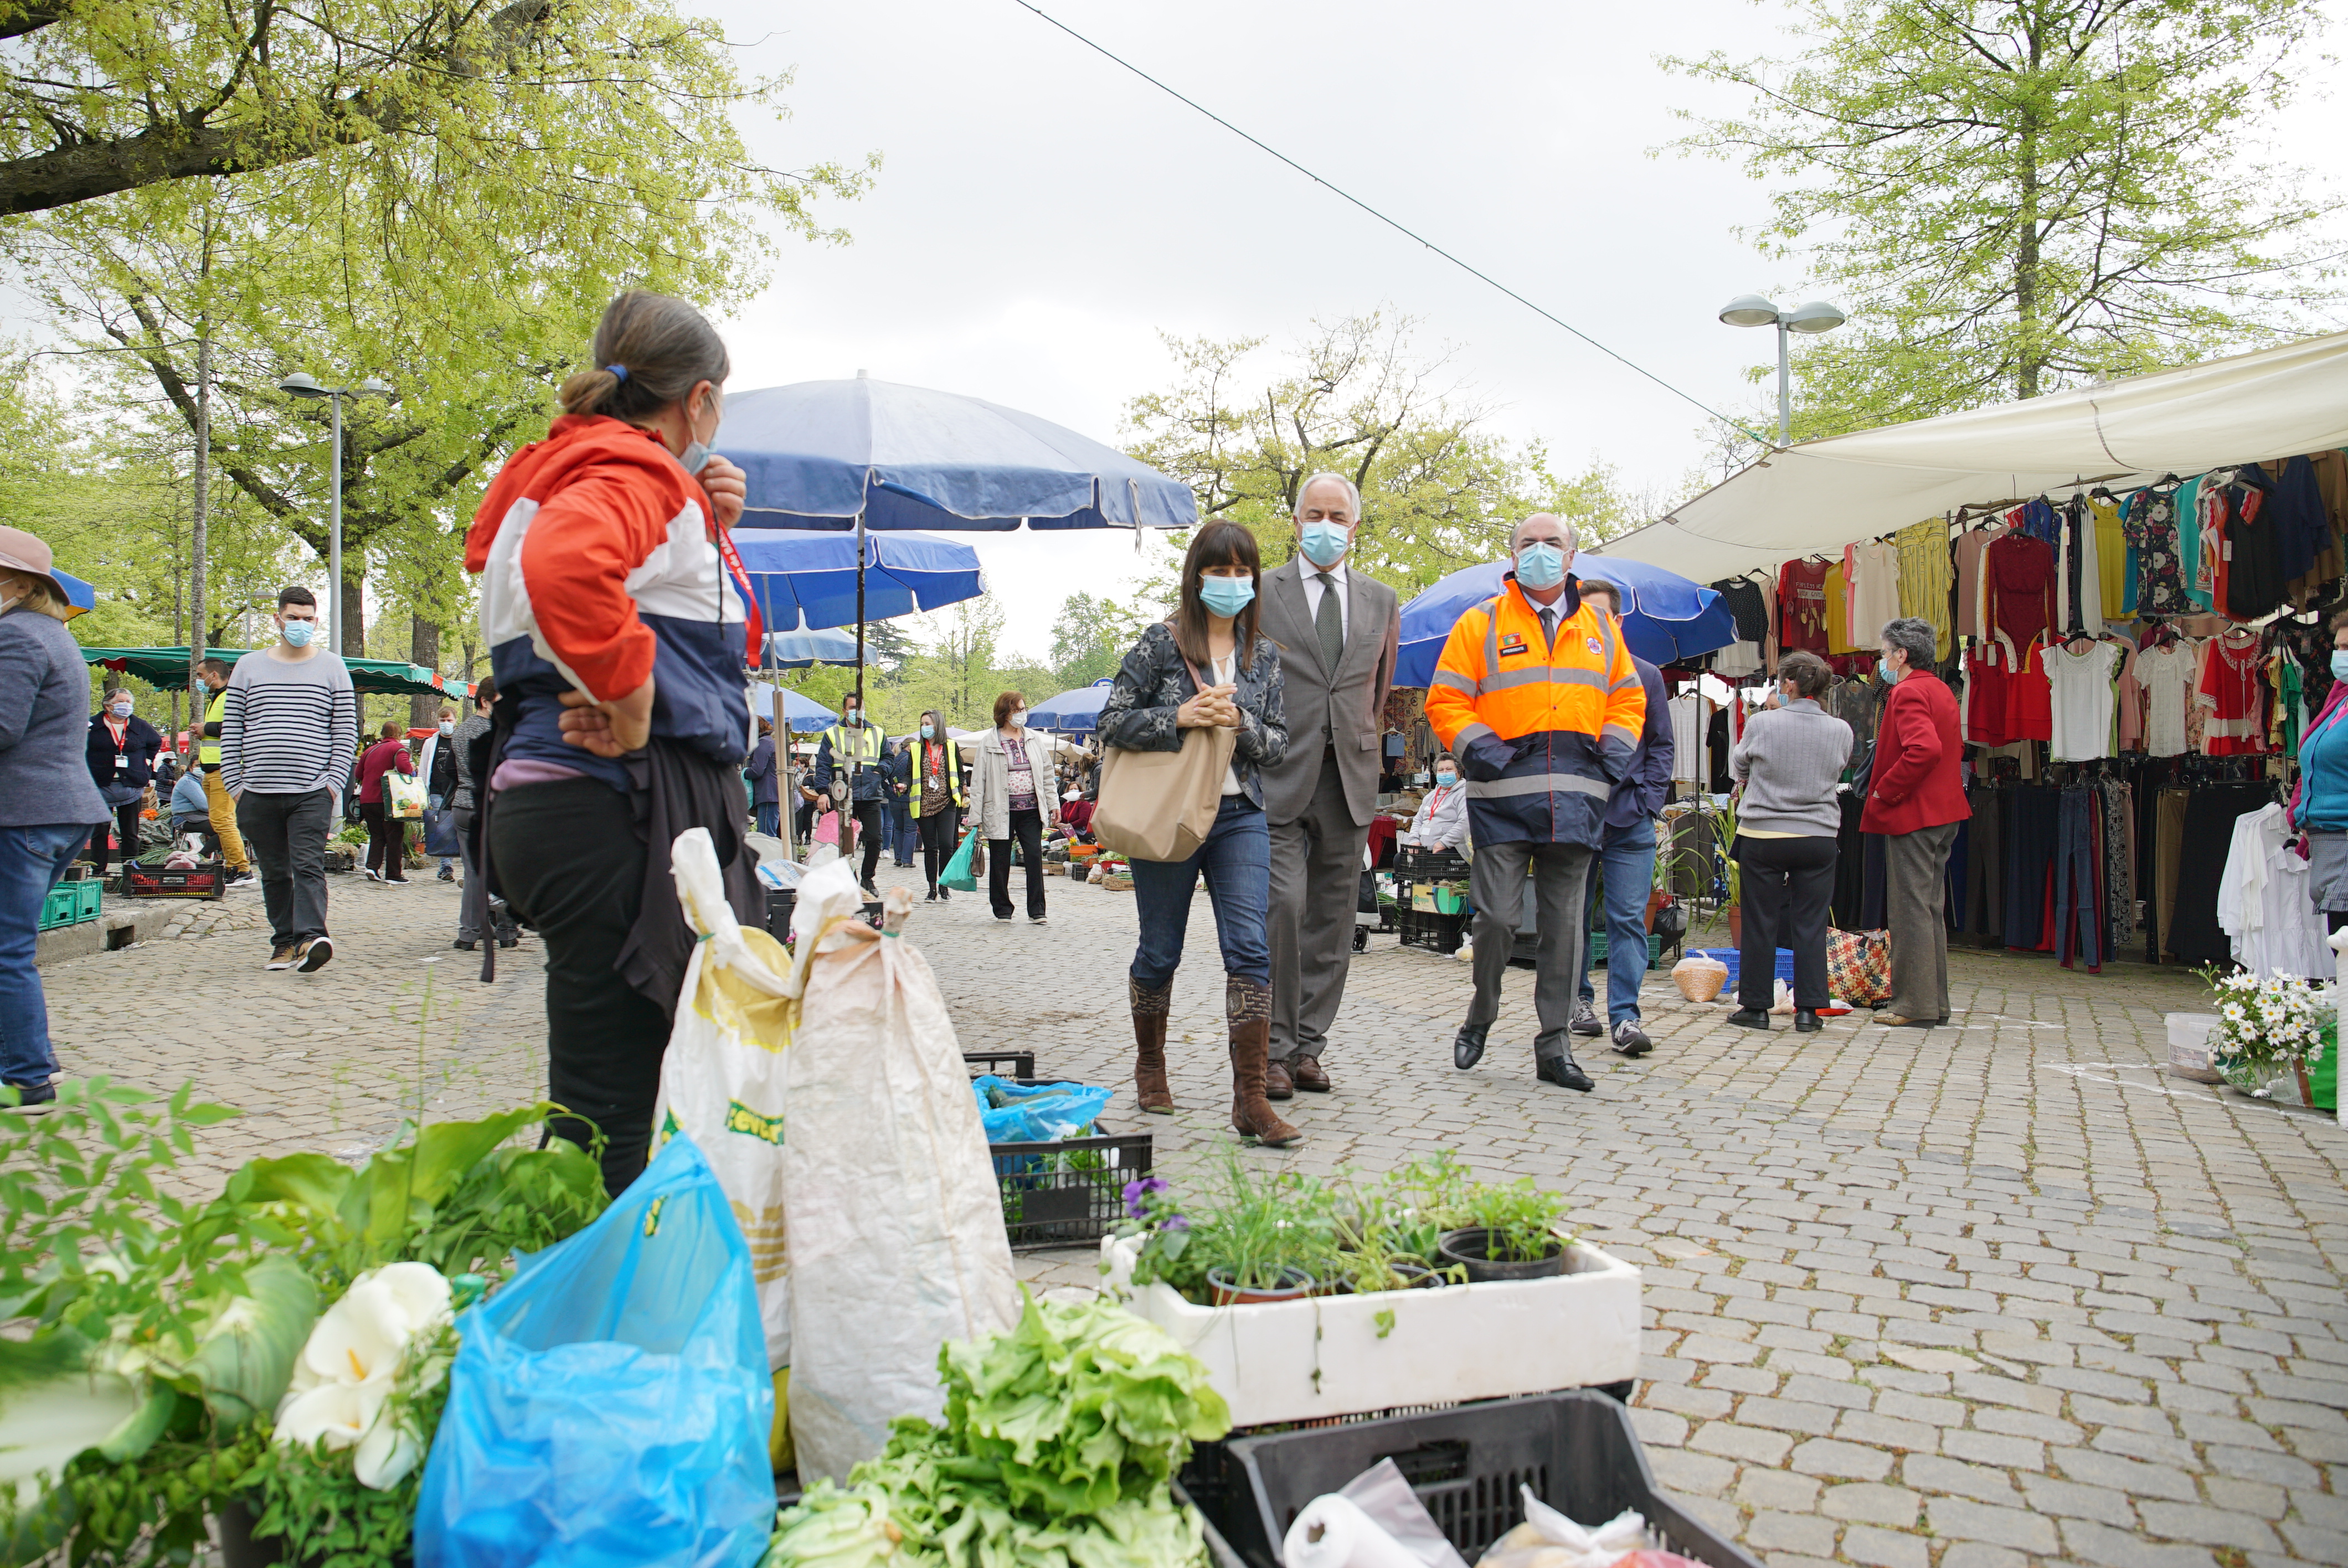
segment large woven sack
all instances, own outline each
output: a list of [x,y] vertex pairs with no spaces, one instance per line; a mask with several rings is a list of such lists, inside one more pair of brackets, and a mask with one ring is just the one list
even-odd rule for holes
[[1890,948],[1888,931],[1877,930],[1855,932],[1830,928],[1828,934],[1828,977],[1829,992],[1849,1006],[1879,1006],[1891,999]]
[[1693,1002],[1708,1002],[1715,999],[1727,982],[1728,969],[1725,964],[1716,959],[1691,956],[1683,958],[1673,966],[1670,975],[1684,997]]

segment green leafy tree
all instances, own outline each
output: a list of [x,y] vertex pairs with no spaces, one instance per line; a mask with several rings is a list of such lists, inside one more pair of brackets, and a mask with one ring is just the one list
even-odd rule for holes
[[1078,592],[1066,597],[1053,627],[1050,654],[1053,677],[1060,690],[1088,686],[1097,680],[1114,676],[1126,653],[1150,616],[1143,608],[1107,597]]
[[[1241,522],[1256,531],[1267,566],[1294,554],[1292,511],[1298,487],[1323,469],[1347,475],[1362,491],[1364,517],[1353,559],[1406,595],[1451,571],[1501,554],[1513,522],[1536,510],[1554,510],[1573,518],[1586,543],[1610,537],[1634,520],[1609,470],[1597,466],[1571,481],[1556,478],[1540,443],[1513,443],[1488,429],[1490,408],[1444,378],[1447,354],[1424,355],[1414,347],[1411,319],[1375,313],[1315,323],[1283,368],[1267,379],[1250,363],[1265,340],[1165,339],[1182,367],[1176,386],[1131,400],[1127,419],[1132,455],[1192,484],[1203,516]],[[1151,587],[1170,598],[1171,577]]]
[[2294,331],[2320,303],[2339,252],[2321,250],[2317,231],[2340,204],[2307,194],[2298,175],[2257,162],[2260,133],[2293,93],[2319,10],[2298,0],[1801,0],[1790,27],[1807,45],[1795,59],[1670,59],[1668,67],[1752,95],[1747,118],[1708,120],[1680,148],[1742,160],[1755,177],[1777,180],[1772,218],[1755,237],[1776,259],[1801,258],[1851,313],[1849,327],[1804,348],[1797,435],[1829,434],[2020,397],[2252,345]]

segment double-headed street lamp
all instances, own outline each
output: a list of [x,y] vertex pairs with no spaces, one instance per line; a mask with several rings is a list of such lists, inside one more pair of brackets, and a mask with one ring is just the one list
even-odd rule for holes
[[353,386],[326,387],[306,374],[294,373],[278,383],[280,391],[296,398],[309,400],[328,399],[332,405],[332,452],[330,465],[330,600],[328,620],[335,646],[339,647],[343,637],[342,507],[341,495],[343,401],[345,397],[381,396],[389,399],[397,396],[394,389],[380,378],[370,377]]
[[1817,300],[1801,305],[1790,312],[1781,312],[1774,302],[1755,293],[1735,298],[1719,311],[1718,319],[1724,323],[1742,327],[1774,325],[1777,328],[1777,348],[1780,447],[1790,446],[1790,410],[1788,333],[1822,333],[1840,326],[1847,319],[1840,308]]

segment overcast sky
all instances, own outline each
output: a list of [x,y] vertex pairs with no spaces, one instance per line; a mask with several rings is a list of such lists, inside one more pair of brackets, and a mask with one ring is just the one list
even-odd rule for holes
[[[752,128],[759,153],[783,167],[882,152],[887,161],[869,196],[820,212],[853,233],[848,246],[786,244],[767,292],[728,323],[736,390],[853,374],[974,394],[1117,443],[1125,402],[1172,379],[1159,333],[1295,339],[1313,319],[1385,307],[1419,317],[1426,345],[1456,347],[1455,369],[1498,409],[1500,429],[1546,440],[1560,468],[1603,459],[1632,487],[1672,485],[1702,459],[1702,415],[1059,33],[1012,0],[869,0],[828,6],[695,1],[723,22],[753,71],[797,70],[788,123]],[[1779,5],[1694,0],[1662,6],[1532,4],[1039,0],[1045,10],[1715,407],[1751,399],[1740,372],[1774,354],[1769,333],[1719,325],[1719,304],[1756,289],[1789,305],[1815,292],[1798,269],[1764,260],[1733,231],[1765,217],[1765,191],[1730,164],[1651,152],[1684,132],[1673,108],[1721,112],[1739,106],[1653,63],[1665,51],[1791,52]],[[1011,646],[1041,656],[1057,604],[1069,591],[1121,592],[1140,574],[1130,535],[970,535],[1008,617]],[[2278,150],[2292,162],[2330,165],[2348,122],[2331,101],[2295,113]]]

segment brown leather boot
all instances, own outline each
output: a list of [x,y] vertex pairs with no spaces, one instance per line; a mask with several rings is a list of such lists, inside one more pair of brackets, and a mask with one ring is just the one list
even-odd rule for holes
[[1232,1122],[1235,1131],[1269,1147],[1285,1147],[1301,1141],[1303,1133],[1276,1115],[1265,1096],[1272,994],[1268,984],[1234,977],[1227,979],[1227,1017],[1234,1085]]
[[1164,1050],[1171,995],[1171,984],[1152,988],[1129,979],[1129,995],[1137,1051],[1134,1074],[1139,1108],[1147,1113],[1171,1114],[1175,1107],[1167,1074]]

